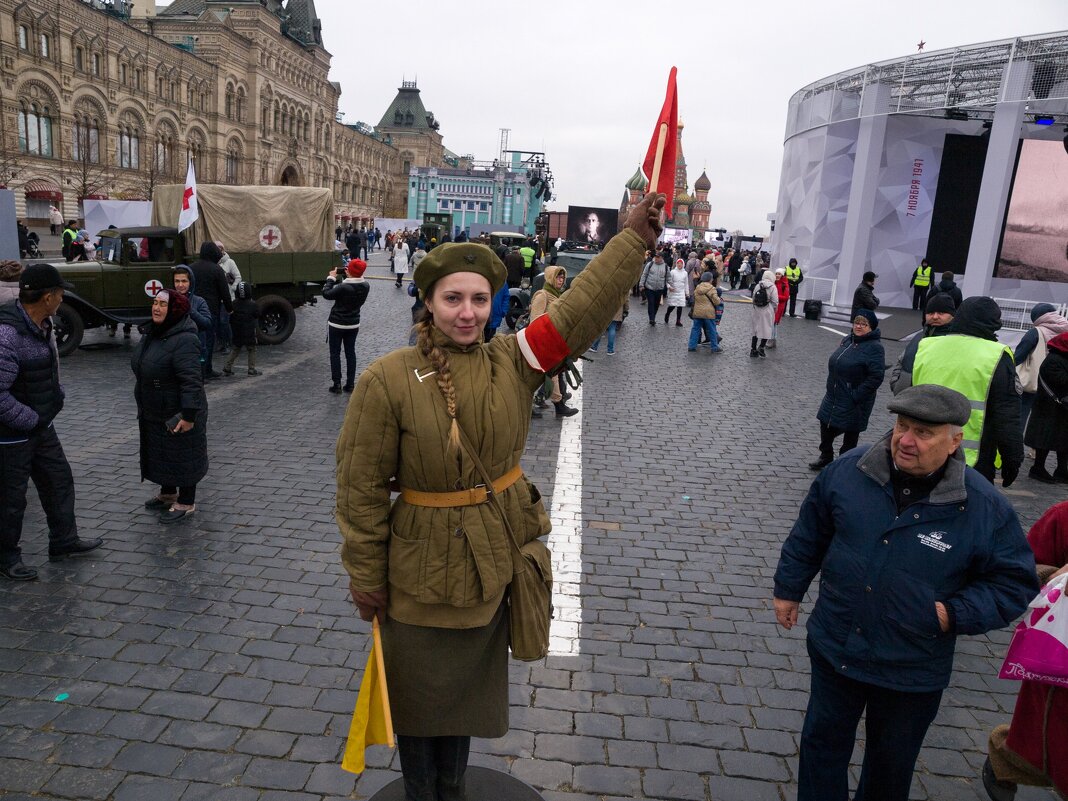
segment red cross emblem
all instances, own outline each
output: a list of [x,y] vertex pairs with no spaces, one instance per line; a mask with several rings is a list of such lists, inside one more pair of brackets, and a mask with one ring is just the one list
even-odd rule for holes
[[193,187],[186,187],[184,191],[182,209],[187,211],[190,207],[190,201],[193,197],[195,192]]
[[151,279],[144,284],[144,291],[148,297],[153,298],[161,291],[164,289],[163,283],[155,279]]
[[282,235],[280,229],[274,225],[270,224],[263,227],[259,234],[260,245],[266,249],[271,250],[279,246],[282,240]]

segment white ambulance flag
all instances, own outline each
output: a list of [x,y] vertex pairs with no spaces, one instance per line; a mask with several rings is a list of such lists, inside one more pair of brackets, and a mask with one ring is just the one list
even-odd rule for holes
[[195,172],[193,162],[190,158],[183,196],[181,209],[178,221],[178,231],[181,232],[192,225],[199,217]]

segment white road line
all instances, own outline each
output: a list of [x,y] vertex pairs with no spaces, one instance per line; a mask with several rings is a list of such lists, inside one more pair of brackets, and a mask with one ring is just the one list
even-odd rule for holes
[[[832,333],[838,334],[842,334],[845,330],[844,328],[842,329],[831,328],[831,327],[824,325],[820,325],[819,328]],[[848,327],[851,328],[851,326]]]
[[[550,631],[550,654],[578,654],[581,616],[582,532],[582,385],[573,390],[569,404],[581,409],[578,414],[562,419],[550,513],[553,528],[546,542],[553,553],[553,603],[555,612]],[[544,413],[548,416],[555,413],[551,408]]]

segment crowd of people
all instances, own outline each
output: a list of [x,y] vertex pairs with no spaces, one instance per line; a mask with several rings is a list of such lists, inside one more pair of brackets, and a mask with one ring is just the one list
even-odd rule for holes
[[[337,446],[337,514],[352,597],[362,617],[381,626],[405,787],[411,798],[450,798],[462,784],[471,737],[501,737],[508,731],[508,588],[521,564],[549,564],[542,538],[551,528],[539,493],[518,465],[529,431],[528,403],[553,403],[557,418],[575,415],[561,368],[588,351],[616,354],[618,331],[633,301],[645,305],[649,327],[691,324],[686,350],[723,353],[719,327],[727,291],[749,301],[751,359],[765,359],[805,277],[795,259],[772,271],[767,255],[656,243],[663,197],[652,195],[630,213],[625,227],[569,286],[565,267],[547,264],[541,287],[532,286],[541,262],[553,260],[533,240],[493,251],[480,242],[426,240],[422,231],[365,232],[325,280],[331,394],[352,393]],[[850,329],[829,354],[825,392],[816,412],[820,437],[815,479],[781,551],[771,600],[777,622],[787,630],[798,623],[802,600],[818,573],[821,587],[807,627],[812,687],[800,737],[799,800],[848,798],[849,765],[861,716],[867,714],[866,745],[857,796],[906,800],[918,754],[951,676],[956,637],[1003,628],[1023,612],[1043,581],[1068,572],[1068,503],[1055,506],[1024,536],[1015,511],[994,483],[1010,487],[1032,448],[1031,479],[1068,484],[1068,321],[1049,303],[1032,307],[1032,327],[1013,350],[998,341],[1002,311],[991,297],[963,297],[950,272],[935,283],[925,261],[913,275],[916,304],[923,304],[925,325],[890,371],[892,430],[870,445],[860,445],[887,371],[873,273],[866,273],[854,294]],[[141,477],[159,488],[144,504],[169,525],[195,513],[197,486],[208,472],[208,402],[204,383],[231,374],[242,349],[255,376],[258,306],[221,243],[204,242],[195,263],[174,268],[171,286],[157,293],[131,361],[139,431]],[[19,550],[28,481],[36,484],[49,527],[49,560],[91,553],[103,542],[78,536],[73,476],[52,423],[64,404],[51,319],[69,286],[52,265],[2,262],[0,280],[0,576],[22,582],[38,577]],[[1050,713],[1068,715],[1068,691],[1024,681],[1013,721],[992,731],[982,782],[993,801],[1011,801],[1018,783],[1068,788]],[[410,273],[414,299],[412,342],[357,371],[355,344],[369,290],[365,258],[382,240],[399,288]],[[494,336],[508,309],[509,289],[531,288],[529,311],[514,337]],[[221,374],[212,368],[217,338],[230,355]]]

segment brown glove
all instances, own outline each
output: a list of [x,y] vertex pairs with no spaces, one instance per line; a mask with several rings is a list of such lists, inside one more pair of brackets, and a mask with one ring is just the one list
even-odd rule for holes
[[353,600],[358,609],[361,619],[368,622],[377,616],[380,622],[384,621],[388,598],[388,589],[383,589],[372,592],[362,592],[350,587],[350,592]]
[[657,240],[663,230],[661,216],[666,200],[666,195],[658,193],[650,193],[629,212],[625,223],[625,227],[632,229],[642,237],[650,249],[655,248]]

